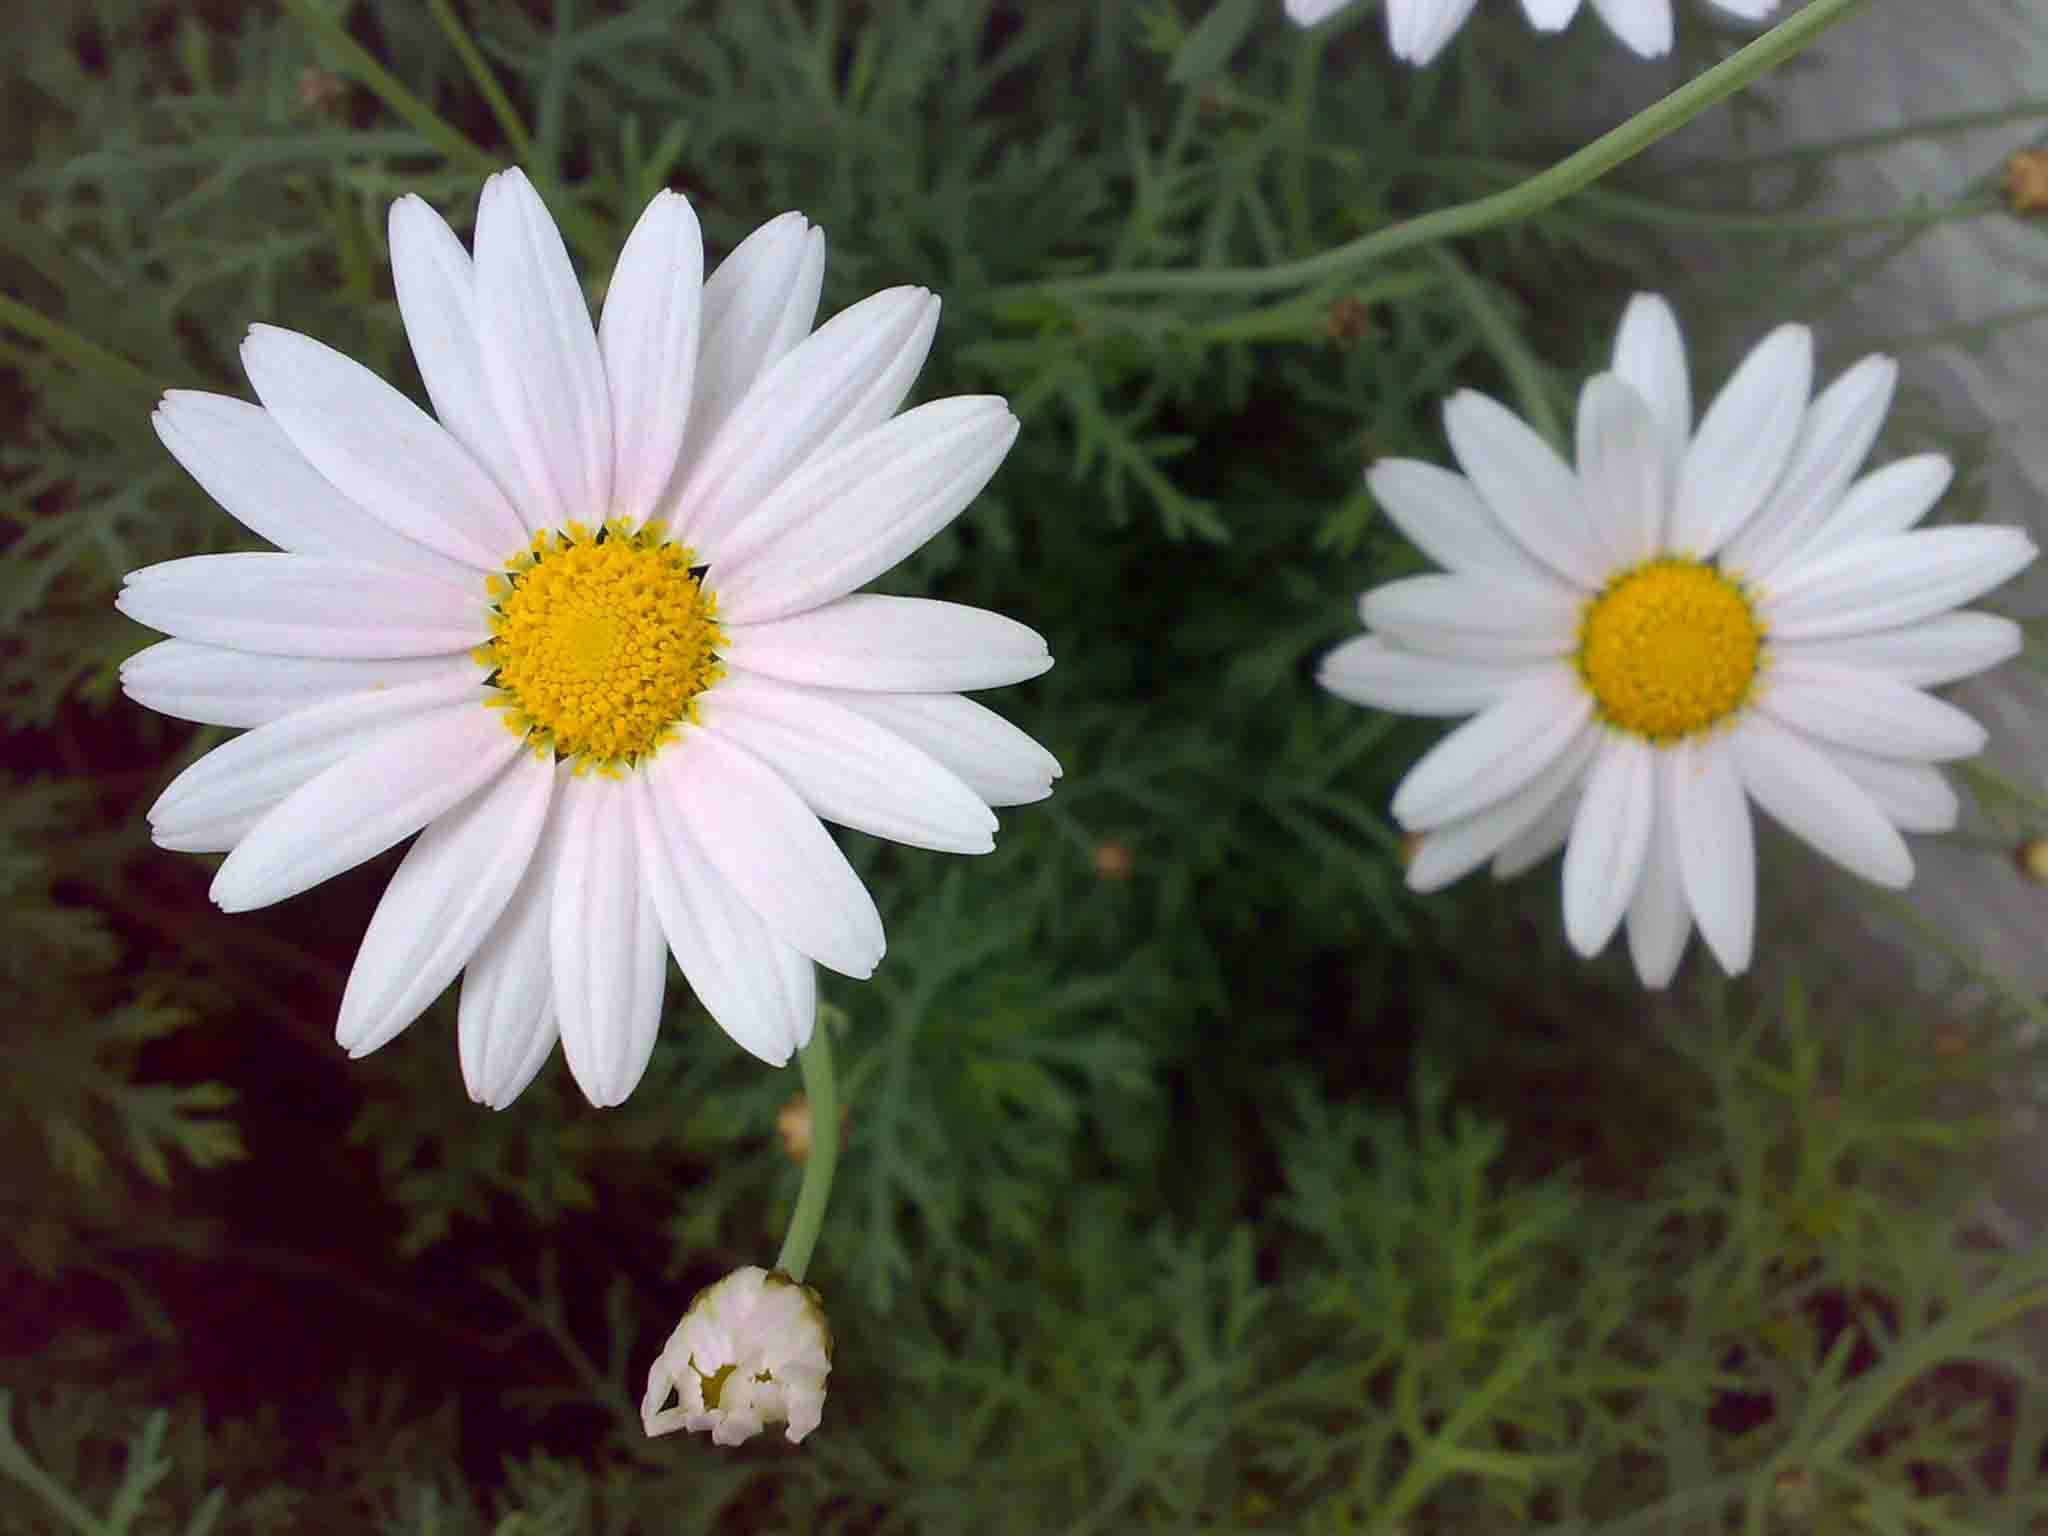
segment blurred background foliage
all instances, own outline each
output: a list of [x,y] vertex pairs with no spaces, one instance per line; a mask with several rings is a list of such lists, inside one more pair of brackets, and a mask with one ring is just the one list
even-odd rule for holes
[[[1612,960],[1586,967],[1564,950],[1547,880],[1409,898],[1385,800],[1432,729],[1344,707],[1310,681],[1364,586],[1422,563],[1375,514],[1358,473],[1378,453],[1442,454],[1436,402],[1469,382],[1555,427],[1673,229],[1755,240],[1759,283],[1872,230],[1797,218],[1808,163],[1755,179],[1626,177],[1532,220],[1320,286],[1100,297],[1046,285],[1100,271],[1264,267],[1518,179],[1573,145],[1539,108],[1591,80],[1614,46],[1590,23],[1534,55],[1511,7],[1483,11],[1443,69],[1393,67],[1373,14],[1303,37],[1262,0],[1071,4],[1016,0],[50,0],[1,15],[0,680],[8,779],[0,816],[8,1008],[0,1029],[0,1533],[945,1532],[1969,1532],[2047,1529],[2048,1396],[2037,1360],[2048,1256],[1978,1222],[1980,1191],[2038,1095],[2040,1005],[1947,940],[1956,980],[1904,995],[1823,951],[1803,913],[1765,905],[1777,975],[1725,986],[1694,963],[1654,1006]],[[217,733],[153,717],[118,697],[117,663],[151,639],[110,605],[127,568],[245,540],[157,445],[146,417],[166,386],[246,393],[233,359],[251,321],[303,329],[420,393],[391,295],[383,217],[394,195],[420,191],[466,230],[483,174],[516,160],[544,186],[595,301],[625,229],[658,187],[689,192],[716,257],[767,216],[798,207],[828,232],[826,313],[882,285],[925,283],[947,302],[924,393],[1004,392],[1026,430],[988,494],[889,583],[1003,610],[1049,635],[1058,668],[996,701],[1066,764],[1055,799],[1007,814],[998,853],[970,864],[844,836],[890,927],[890,957],[871,984],[824,984],[848,1099],[845,1162],[815,1268],[839,1344],[824,1427],[800,1448],[643,1439],[635,1409],[646,1367],[696,1286],[774,1251],[799,1175],[786,1141],[797,1082],[743,1057],[677,987],[649,1075],[625,1109],[591,1111],[556,1065],[502,1115],[468,1104],[455,1065],[451,1001],[365,1062],[332,1045],[341,979],[395,854],[276,909],[226,919],[204,901],[210,861],[153,850],[140,811]],[[1704,379],[1762,327],[1754,304],[1688,314]],[[1676,69],[1697,70],[1739,41],[1686,11]],[[1908,399],[1887,452],[1930,441]],[[1905,220],[1983,214],[1980,197]]]

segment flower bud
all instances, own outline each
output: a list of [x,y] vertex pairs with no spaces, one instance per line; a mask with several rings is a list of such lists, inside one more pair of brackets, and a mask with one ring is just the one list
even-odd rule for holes
[[738,1446],[772,1423],[787,1422],[787,1440],[798,1443],[821,1421],[832,1345],[819,1294],[782,1273],[747,1265],[698,1293],[650,1370],[641,1416],[647,1435],[657,1436],[684,1429],[709,1432],[717,1444]]

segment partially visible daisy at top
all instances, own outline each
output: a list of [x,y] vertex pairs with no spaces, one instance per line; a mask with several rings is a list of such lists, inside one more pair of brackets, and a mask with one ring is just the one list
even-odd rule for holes
[[[1475,7],[1477,0],[1383,0],[1391,48],[1397,57],[1417,67],[1429,65],[1463,25]],[[1670,52],[1675,34],[1672,0],[1589,0],[1592,9],[1627,47],[1642,57],[1658,57]],[[1520,0],[1530,22],[1541,31],[1560,31],[1571,23],[1581,8],[1581,0]],[[1287,13],[1299,26],[1312,26],[1350,6],[1356,0],[1285,0]],[[1775,12],[1781,0],[1711,0],[1719,9],[1747,22],[1761,22]]]
[[1936,764],[1977,754],[1986,734],[1968,715],[1922,690],[1972,675],[2015,655],[2023,637],[2010,619],[1956,609],[2017,574],[2037,553],[2022,530],[1978,525],[1915,529],[1952,478],[1946,458],[1924,453],[1857,477],[1888,410],[1898,372],[1891,358],[1866,357],[1811,399],[1813,344],[1805,327],[1785,325],[1755,347],[1694,427],[1686,348],[1664,300],[1640,295],[1625,312],[1610,371],[1590,379],[1579,398],[1576,470],[1503,405],[1469,390],[1448,401],[1443,418],[1462,476],[1415,460],[1380,460],[1366,482],[1388,517],[1446,572],[1397,580],[1365,593],[1360,610],[1368,633],[1338,646],[1321,663],[1322,684],[1348,701],[1416,715],[1473,716],[1416,763],[1393,797],[1394,817],[1417,838],[1407,872],[1413,889],[1436,890],[1489,861],[1501,879],[1523,872],[1563,845],[1564,927],[1579,953],[1596,955],[1624,922],[1638,975],[1653,988],[1672,979],[1695,923],[1723,969],[1739,974],[1752,959],[1756,882],[1751,802],[1838,864],[1885,887],[1905,887],[1914,869],[1902,832],[1945,832],[1957,821],[1958,801]]
[[341,1001],[337,1039],[357,1057],[392,1039],[462,971],[458,1048],[470,1095],[497,1108],[511,1102],[561,1041],[570,1071],[593,1104],[619,1104],[640,1080],[655,1041],[670,950],[705,1008],[742,1047],[776,1065],[809,1040],[815,1013],[814,963],[865,978],[885,948],[878,910],[819,817],[919,847],[973,854],[993,847],[994,807],[1044,798],[1060,769],[1036,742],[960,692],[1017,682],[1052,665],[1042,638],[1009,618],[945,602],[857,593],[957,517],[991,478],[1018,430],[1000,397],[947,397],[898,414],[933,341],[940,301],[919,287],[874,294],[812,331],[824,260],[823,235],[793,212],[755,230],[706,281],[697,217],[681,195],[658,194],[625,242],[596,328],[554,222],[516,169],[484,183],[472,256],[425,201],[405,196],[390,211],[391,254],[399,309],[438,421],[360,365],[311,338],[259,324],[241,354],[260,403],[173,390],[154,416],[168,450],[228,512],[283,551],[176,559],[129,575],[118,606],[171,638],[130,658],[122,680],[136,701],[182,719],[250,729],[186,769],[149,811],[160,846],[226,854],[210,893],[227,912],[249,911],[304,891],[419,832],[372,916]]

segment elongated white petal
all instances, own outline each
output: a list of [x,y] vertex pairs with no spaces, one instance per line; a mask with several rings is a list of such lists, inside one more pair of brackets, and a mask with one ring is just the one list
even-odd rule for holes
[[1428,830],[1477,811],[1523,787],[1559,757],[1591,717],[1592,698],[1568,666],[1558,665],[1520,686],[1446,737],[1418,762],[1398,788],[1391,808],[1396,819],[1410,830]]
[[1626,569],[1651,558],[1661,548],[1669,493],[1664,446],[1649,406],[1626,380],[1612,373],[1593,376],[1582,389],[1577,420],[1577,461],[1582,494],[1590,527],[1612,568]]
[[1755,875],[1753,826],[1742,781],[1725,738],[1711,736],[1686,740],[1663,750],[1667,758],[1678,868],[1685,896],[1704,939],[1727,974],[1738,975],[1747,969],[1752,953],[1755,921]]
[[253,532],[287,552],[388,566],[460,586],[475,582],[474,567],[450,559],[389,528],[344,495],[307,461],[270,414],[259,406],[220,395],[176,389],[165,394],[151,421],[165,447],[222,508]]
[[1483,661],[1462,661],[1407,651],[1371,634],[1344,641],[1324,657],[1317,672],[1320,685],[1349,702],[1406,714],[1429,716],[1463,716],[1488,707],[1513,688],[1535,676],[1547,663],[1509,665]]
[[1575,950],[1589,958],[1605,948],[1630,905],[1648,854],[1657,805],[1655,750],[1638,736],[1608,731],[1588,774],[1569,839],[1563,869],[1563,898],[1566,933]]
[[1916,687],[1933,687],[1973,676],[2018,655],[2025,637],[2019,625],[2008,618],[1979,612],[1959,611],[1890,629],[1877,630],[1831,639],[1788,642],[1779,648],[1779,655],[1796,663],[1814,662],[1874,671]]
[[1581,0],[1522,0],[1523,7],[1532,24],[1540,30],[1551,31],[1561,30],[1569,24],[1578,11]]
[[1621,41],[1637,55],[1647,58],[1661,57],[1670,51],[1675,33],[1670,0],[1591,0],[1594,10]]
[[685,726],[682,740],[658,753],[651,764],[655,792],[667,797],[696,845],[775,936],[831,969],[861,980],[871,974],[885,947],[880,917],[867,891],[823,826],[794,790],[760,759],[714,732]]
[[483,570],[495,569],[524,546],[526,527],[495,481],[448,431],[396,390],[353,360],[309,337],[265,325],[255,325],[242,345],[241,358],[257,395],[300,453],[341,493],[386,527],[455,561]]
[[1286,0],[1285,8],[1289,19],[1297,25],[1305,27],[1315,25],[1349,4],[1352,0]]
[[647,206],[622,249],[605,300],[598,333],[612,416],[612,514],[636,526],[661,511],[664,494],[676,471],[691,412],[698,358],[703,280],[703,242],[697,218],[686,197],[664,190]]
[[1780,477],[1799,434],[1809,400],[1813,367],[1812,337],[1804,326],[1788,325],[1775,330],[1753,349],[1708,408],[1681,465],[1667,541],[1675,553],[1708,558],[1758,511]]
[[1692,435],[1692,406],[1687,354],[1679,324],[1669,304],[1658,294],[1640,294],[1632,298],[1621,321],[1614,350],[1613,371],[1632,386],[1649,409],[1663,447],[1667,486],[1674,486]]
[[1366,474],[1366,485],[1387,515],[1420,550],[1451,574],[1501,575],[1554,592],[1564,591],[1554,574],[1512,539],[1470,482],[1462,476],[1419,460],[1379,459]]
[[170,638],[148,647],[124,660],[120,673],[123,690],[131,700],[164,715],[211,725],[250,727],[265,724],[289,713],[355,693],[386,691],[422,681],[466,675],[474,682],[482,676],[466,656],[440,656],[365,660],[272,656]]
[[1781,0],[1711,0],[1718,8],[1741,19],[1752,21],[1762,21],[1777,10]]
[[130,572],[115,605],[135,621],[188,641],[272,655],[368,659],[449,655],[475,646],[490,637],[481,580],[471,593],[425,575],[324,557],[252,552],[188,557]]
[[1853,543],[1810,561],[1798,561],[1761,594],[1761,614],[1777,641],[1815,640],[1899,627],[1962,605],[1990,591],[2030,564],[2038,553],[2031,539],[2018,528],[1975,526],[1914,531]]
[[844,595],[891,568],[951,522],[985,487],[1012,445],[1020,425],[998,396],[952,397],[920,406],[813,459],[782,483],[722,544],[706,579],[732,623],[747,623],[787,617]]
[[[559,1036],[552,996],[549,932],[565,822],[560,794],[551,793],[549,811],[523,879],[464,971],[458,1002],[459,1054],[465,1085],[472,1101],[500,1110],[509,1106],[533,1080],[550,1055]],[[571,776],[566,764],[554,769],[557,784]]]
[[[1516,836],[1503,843],[1494,857],[1491,871],[1495,879],[1504,881],[1517,878],[1566,846],[1576,816],[1578,795],[1568,792],[1556,797],[1545,811]],[[1585,738],[1589,745],[1597,743],[1598,734],[1589,728]]]
[[723,1030],[745,1050],[773,1066],[785,1065],[793,1052],[809,1041],[816,1011],[814,963],[771,933],[763,921],[716,871],[709,858],[690,835],[674,802],[658,790],[650,774],[633,776],[634,806],[644,877],[668,943],[699,1002]]
[[863,692],[819,689],[817,695],[869,718],[924,751],[955,774],[990,807],[1028,804],[1047,798],[1063,772],[1057,759],[1033,738],[995,712],[956,693]]
[[336,1027],[337,1042],[353,1056],[363,1056],[387,1043],[422,1013],[470,960],[525,876],[546,817],[554,778],[552,766],[520,756],[472,796],[426,827],[400,864],[369,923],[345,988]]
[[1751,712],[1729,736],[1729,745],[1749,794],[1781,825],[1830,859],[1863,878],[1888,887],[1902,888],[1911,882],[1914,862],[1901,836],[1879,806],[1830,755],[1764,714]]
[[723,681],[702,703],[704,727],[739,744],[774,769],[821,818],[900,843],[944,852],[977,853],[992,852],[997,821],[992,811],[960,779],[922,751],[870,719],[805,690],[742,674]]
[[1557,596],[1534,586],[1463,577],[1430,575],[1400,579],[1370,590],[1361,598],[1360,614],[1367,627],[1404,649],[1453,660],[1514,664],[1561,657],[1575,649],[1581,599]]
[[1476,0],[1388,0],[1387,13],[1390,46],[1396,57],[1418,68],[1428,66],[1463,25],[1474,7]]
[[1792,545],[1773,566],[1753,572],[1754,580],[1763,585],[1854,543],[1905,533],[1921,520],[1945,492],[1953,479],[1953,465],[1944,455],[1929,453],[1903,459],[1865,476],[1852,485],[1830,513],[1807,538]]
[[480,195],[475,242],[476,296],[484,372],[527,487],[550,500],[546,507],[526,509],[530,520],[553,527],[575,519],[594,525],[610,514],[612,426],[605,372],[584,296],[555,224],[524,174],[515,168],[488,178]]
[[1674,754],[1666,750],[1657,755],[1657,801],[1649,850],[1627,913],[1627,936],[1631,956],[1642,984],[1651,989],[1664,989],[1675,975],[1693,926],[1679,868],[1675,806],[1680,764]]
[[1960,800],[1942,772],[1931,764],[1878,758],[1832,746],[1827,752],[1831,761],[1852,779],[1903,832],[1944,833],[1955,829],[1960,813]]
[[1444,426],[1460,465],[1499,522],[1530,554],[1581,590],[1600,587],[1607,565],[1592,537],[1577,478],[1554,450],[1531,428],[1500,403],[1476,391],[1464,390],[1453,396],[1444,407]]
[[667,949],[650,893],[644,888],[630,782],[588,775],[568,778],[561,786],[563,824],[548,927],[553,1003],[565,1057],[575,1080],[593,1106],[605,1108],[624,1102],[644,1074],[658,1033],[665,983]]
[[1781,656],[1760,692],[1759,708],[1786,726],[1832,744],[1886,758],[1940,761],[1970,757],[1982,750],[1987,736],[1982,727],[1958,708],[1880,673]]
[[990,611],[935,600],[856,593],[787,618],[731,625],[720,654],[730,666],[788,682],[864,691],[945,692],[999,687],[1040,675],[1053,665],[1044,639],[1025,625]]
[[285,899],[375,856],[421,828],[492,778],[523,746],[492,712],[478,704],[460,703],[407,719],[294,790],[238,844],[217,872],[209,895],[226,912],[246,911]]
[[1476,812],[1423,833],[1405,871],[1409,888],[1424,894],[1441,889],[1513,845],[1547,820],[1558,805],[1568,803],[1598,744],[1599,732],[1589,724],[1580,731],[1554,760],[1520,789]]

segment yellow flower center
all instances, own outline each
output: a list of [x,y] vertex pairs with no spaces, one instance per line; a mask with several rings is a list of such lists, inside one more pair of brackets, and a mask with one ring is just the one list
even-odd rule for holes
[[1711,565],[1684,558],[1659,558],[1622,572],[1585,606],[1576,665],[1596,701],[1597,712],[1611,725],[1662,743],[1703,731],[1737,710],[1748,697],[1762,660],[1764,632],[1742,587]]
[[658,523],[632,529],[614,521],[594,532],[577,523],[536,535],[527,550],[487,580],[493,638],[474,652],[508,727],[541,751],[576,760],[576,769],[612,774],[641,760],[674,735],[678,723],[695,719],[696,699],[724,674],[716,653],[723,640],[713,594],[702,589],[689,548],[667,542]]

